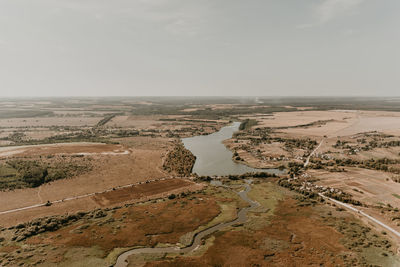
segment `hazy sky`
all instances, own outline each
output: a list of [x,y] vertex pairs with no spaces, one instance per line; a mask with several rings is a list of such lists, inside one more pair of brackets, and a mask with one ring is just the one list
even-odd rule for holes
[[400,95],[400,0],[0,0],[0,96],[68,96],[91,95],[252,95],[275,96],[298,95]]

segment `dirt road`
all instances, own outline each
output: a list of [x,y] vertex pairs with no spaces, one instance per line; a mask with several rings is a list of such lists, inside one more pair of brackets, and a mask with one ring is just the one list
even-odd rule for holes
[[304,167],[308,167],[307,166],[309,163],[311,156],[313,156],[315,153],[321,146],[324,141],[324,139],[322,139],[318,146],[313,150],[307,158],[305,163],[304,166]]
[[399,238],[400,238],[400,233],[391,227],[387,225],[373,217],[358,209],[353,207],[350,205],[331,198],[327,197],[320,193],[318,194],[325,199],[327,199],[335,203],[357,213],[358,214],[381,226],[389,231]]
[[[109,192],[113,191],[130,187],[144,183],[145,182],[138,182],[136,183],[116,187],[99,192],[91,193],[72,197],[68,197],[66,198],[53,201],[44,204],[42,200],[41,203],[40,203],[33,205],[23,207],[19,208],[2,211],[0,211],[0,215],[31,209],[48,205],[50,205],[63,202],[75,200],[83,198],[90,197],[95,195]],[[148,183],[170,179],[175,179],[171,177],[166,177],[168,178],[163,178],[150,180],[146,181],[147,184]],[[40,199],[40,191],[38,191],[38,196]]]

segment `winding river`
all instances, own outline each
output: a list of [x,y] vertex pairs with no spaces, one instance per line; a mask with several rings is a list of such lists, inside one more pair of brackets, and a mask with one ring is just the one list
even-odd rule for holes
[[204,237],[222,229],[232,225],[246,222],[247,216],[248,211],[260,205],[256,202],[255,202],[248,198],[247,194],[251,189],[251,180],[246,180],[245,190],[236,193],[249,204],[249,206],[241,209],[238,213],[236,219],[232,221],[228,222],[221,223],[205,229],[193,235],[191,243],[186,247],[182,248],[176,247],[154,248],[139,248],[133,249],[123,253],[118,257],[115,267],[125,267],[129,264],[127,260],[129,256],[143,253],[147,254],[170,253],[187,253],[192,251],[199,247]]

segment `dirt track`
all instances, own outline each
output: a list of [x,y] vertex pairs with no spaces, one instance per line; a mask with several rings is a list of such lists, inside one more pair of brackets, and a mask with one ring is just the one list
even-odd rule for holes
[[[164,178],[117,187],[116,187],[99,192],[76,196],[69,197],[52,201],[50,206],[46,206],[46,203],[40,203],[29,206],[8,210],[4,210],[0,212],[0,218],[5,218],[3,225],[11,225],[17,223],[17,222],[28,221],[33,218],[42,217],[37,214],[49,215],[62,214],[68,206],[68,212],[72,212],[82,210],[90,210],[90,209],[114,206],[118,204],[121,205],[128,202],[134,202],[143,201],[154,198],[165,197],[172,193],[177,193],[185,191],[199,190],[203,186],[184,179]],[[77,204],[79,203],[87,203],[87,207]]]
[[323,194],[319,193],[320,196],[333,202],[337,204],[346,208],[347,209],[357,213],[358,214],[364,217],[378,225],[389,231],[395,236],[398,238],[400,238],[400,233],[391,227],[375,218],[358,209],[355,208],[350,205],[336,200],[325,196]]

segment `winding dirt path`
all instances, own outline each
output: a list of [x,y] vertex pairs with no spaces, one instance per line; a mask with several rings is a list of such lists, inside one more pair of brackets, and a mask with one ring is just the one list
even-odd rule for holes
[[196,249],[201,245],[202,239],[206,236],[229,226],[240,223],[244,223],[247,219],[247,215],[248,211],[260,205],[256,202],[248,198],[247,194],[251,189],[251,180],[246,180],[245,189],[237,193],[243,200],[247,202],[250,206],[243,208],[239,211],[236,219],[232,221],[218,224],[211,227],[205,229],[197,233],[193,236],[190,244],[186,247],[182,248],[176,247],[154,248],[138,248],[132,249],[121,254],[117,259],[116,263],[113,267],[125,267],[129,264],[127,260],[129,256],[138,254],[165,253],[187,253]]

